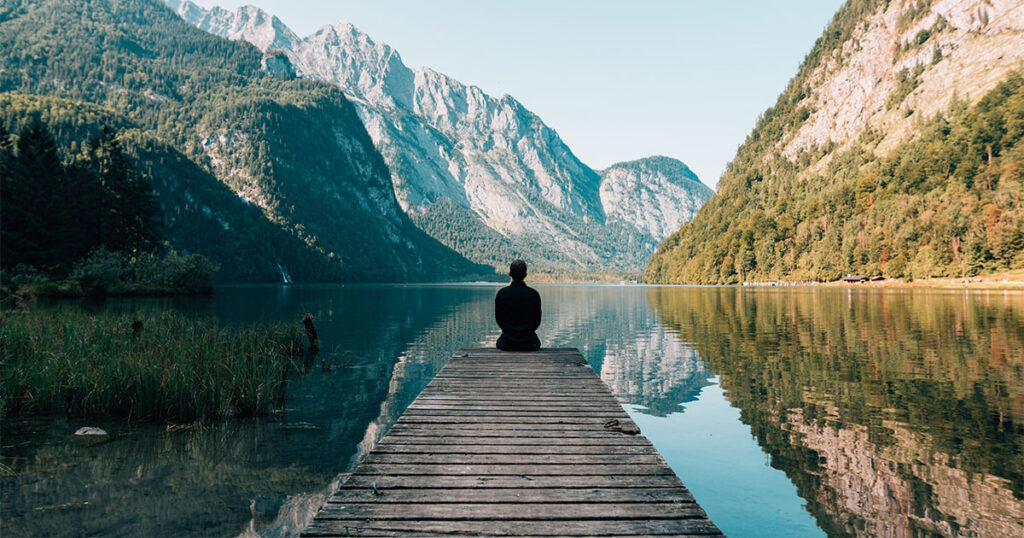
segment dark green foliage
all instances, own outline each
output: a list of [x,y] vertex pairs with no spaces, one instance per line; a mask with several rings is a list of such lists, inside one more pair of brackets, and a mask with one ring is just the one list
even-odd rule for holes
[[102,243],[106,248],[116,252],[139,253],[156,248],[162,239],[161,226],[162,217],[160,208],[149,184],[136,170],[111,130],[104,127],[100,136],[89,140],[83,162],[99,179],[104,198],[101,202],[102,211],[99,216],[99,229]]
[[21,130],[15,152],[4,155],[6,172],[2,181],[3,194],[2,202],[3,267],[10,268],[20,265],[30,265],[57,275],[64,275],[73,263],[94,248],[103,245],[112,250],[135,254],[154,248],[162,239],[159,228],[159,210],[148,183],[135,171],[110,133],[89,142],[90,151],[85,158],[75,160],[66,165],[61,162],[57,144],[48,128],[35,119]]
[[[834,280],[846,274],[878,274],[898,278],[965,276],[1024,267],[1024,255],[1014,248],[1024,230],[1024,144],[1019,143],[1024,132],[1024,83],[1019,73],[1012,75],[971,108],[960,102],[941,116],[916,127],[920,134],[879,158],[874,152],[879,136],[871,130],[840,154],[831,147],[812,148],[792,161],[777,153],[776,144],[799,126],[806,78],[829,48],[871,2],[847,2],[774,107],[766,112],[720,180],[718,193],[707,202],[695,219],[660,245],[643,276],[648,282],[733,283],[762,280]],[[904,75],[900,86],[907,95],[916,84],[917,70]],[[821,173],[812,174],[807,167],[829,153],[830,158]]]
[[[58,137],[80,142],[79,131],[90,129],[95,115],[112,115],[130,127],[121,141],[141,172],[151,176],[165,214],[165,232],[175,248],[204,254],[222,266],[225,280],[280,281],[279,263],[297,280],[307,281],[441,279],[483,271],[416,229],[402,212],[393,195],[386,168],[355,112],[338,88],[306,79],[284,80],[261,71],[262,53],[247,43],[226,41],[190,26],[157,0],[13,0],[0,24],[0,91],[40,94],[74,100],[35,103],[44,107],[57,102],[58,113],[45,107],[41,115],[56,116],[69,132],[57,132]],[[64,109],[87,112],[87,116],[67,118]],[[107,108],[88,109],[82,101]],[[232,189],[219,188],[217,178]]]
[[213,280],[218,268],[204,257],[195,254],[183,256],[173,251],[163,253],[145,252],[129,258],[123,255],[100,248],[75,264],[69,279],[77,284],[84,294],[148,295],[175,294],[207,294],[213,292]]
[[511,240],[489,227],[471,210],[447,198],[439,198],[422,210],[411,215],[413,222],[421,229],[447,246],[461,253],[469,259],[479,263],[486,264],[499,270],[507,270],[508,263],[513,259],[532,256],[524,255],[524,249],[515,247]]

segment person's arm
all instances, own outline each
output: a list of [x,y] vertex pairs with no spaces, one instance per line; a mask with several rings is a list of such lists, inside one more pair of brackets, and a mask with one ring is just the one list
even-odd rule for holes
[[501,292],[499,291],[495,297],[495,319],[499,327],[504,331],[507,324],[506,314],[505,309],[501,303]]
[[540,295],[535,290],[535,296],[534,307],[531,318],[531,330],[536,331],[539,327],[541,320],[542,312]]

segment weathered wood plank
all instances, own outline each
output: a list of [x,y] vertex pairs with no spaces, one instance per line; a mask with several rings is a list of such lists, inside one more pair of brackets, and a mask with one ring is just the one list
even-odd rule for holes
[[457,432],[463,435],[438,435],[431,430],[404,430],[405,434],[394,431],[384,438],[378,446],[397,446],[401,444],[438,446],[438,445],[467,446],[515,446],[525,449],[531,447],[567,446],[608,446],[612,447],[633,446],[650,446],[645,438],[618,434],[611,435],[605,434],[567,437],[559,432],[546,432],[553,434],[547,437],[534,435],[529,432],[521,432],[524,436],[511,436],[499,432],[493,435],[476,435],[472,432]]
[[594,418],[594,419],[623,417],[621,409],[607,408],[593,408],[575,409],[523,410],[505,409],[499,410],[422,408],[408,408],[404,415],[409,418],[416,417],[490,417],[494,418],[505,417],[523,418],[542,417],[587,418]]
[[321,519],[348,519],[371,518],[378,520],[393,520],[452,519],[461,520],[480,519],[494,521],[513,519],[528,519],[558,521],[568,521],[586,519],[680,519],[705,517],[704,511],[694,503],[596,503],[580,502],[569,505],[558,503],[503,503],[497,502],[475,503],[406,503],[400,506],[393,503],[370,502],[328,503],[317,516]]
[[628,415],[623,411],[614,414],[606,413],[586,413],[580,416],[539,416],[535,414],[525,413],[509,416],[456,414],[452,415],[429,415],[416,413],[402,416],[396,423],[408,424],[413,423],[454,423],[467,425],[478,423],[517,424],[527,422],[535,424],[554,424],[601,425],[607,420],[612,419],[629,420]]
[[624,415],[621,407],[615,407],[607,405],[574,405],[566,403],[560,406],[490,406],[468,405],[437,405],[421,404],[409,407],[405,412],[415,414],[426,414],[430,413],[445,414],[457,414],[461,415],[472,414],[486,415],[493,413],[512,413],[536,415],[551,413],[596,413],[611,414],[616,417]]
[[583,399],[565,396],[547,395],[530,398],[517,395],[511,396],[494,395],[490,394],[474,395],[470,394],[458,395],[446,395],[441,392],[430,392],[430,394],[422,394],[415,401],[420,402],[446,401],[463,402],[481,402],[492,403],[501,402],[531,404],[540,406],[548,403],[557,404],[565,402],[576,402],[610,404],[619,404],[617,400],[608,395],[596,395]]
[[472,430],[455,424],[395,424],[387,434],[390,435],[480,436],[537,437],[584,437],[617,438],[624,434],[602,427],[590,426],[579,427],[570,425],[546,424],[475,424]]
[[373,449],[374,454],[509,454],[532,455],[553,455],[557,454],[576,455],[613,455],[617,456],[633,454],[657,454],[656,450],[648,444],[623,445],[587,444],[539,444],[535,445],[509,444],[469,444],[461,443],[439,444],[409,444],[389,442],[379,444]]
[[560,503],[589,502],[593,503],[606,502],[628,503],[632,502],[655,503],[694,503],[694,497],[684,488],[661,487],[657,488],[517,488],[511,491],[506,488],[465,488],[455,489],[417,488],[391,489],[377,487],[376,494],[370,486],[365,488],[341,487],[330,499],[330,503],[365,502],[369,500],[380,503],[468,503],[491,502],[498,498],[503,502]]
[[621,413],[619,406],[614,406],[607,402],[580,401],[566,400],[555,402],[537,402],[525,401],[509,402],[472,400],[434,399],[432,400],[418,400],[408,408],[420,410],[433,409],[498,411],[521,410],[540,410],[553,409],[557,410],[576,409],[611,409]]
[[438,489],[501,488],[512,490],[519,488],[630,488],[657,487],[684,487],[675,474],[655,475],[498,475],[493,476],[423,475],[380,476],[372,475],[351,475],[344,483],[344,487],[361,488],[371,488],[376,483],[378,490],[397,488],[434,488]]
[[302,535],[312,537],[349,536],[388,536],[411,535],[423,536],[449,534],[505,536],[720,536],[721,532],[707,519],[641,520],[618,521],[606,520],[562,521],[555,522],[528,520],[482,521],[382,521],[326,519],[315,521]]
[[464,453],[460,454],[386,453],[375,451],[364,459],[364,464],[397,464],[401,465],[424,464],[465,465],[497,464],[506,465],[542,464],[549,465],[617,464],[626,465],[658,465],[662,463],[661,456],[648,454],[531,454],[514,453],[494,454],[478,454]]
[[672,474],[671,469],[664,465],[656,464],[580,464],[576,465],[558,464],[391,464],[362,463],[351,474],[396,476],[403,475],[442,475],[465,476],[469,475],[492,476],[508,475],[519,476],[593,475],[626,475],[643,476]]
[[705,536],[721,534],[648,440],[605,426],[613,418],[624,430],[634,429],[636,425],[575,348],[511,354],[491,349],[470,349],[457,352],[347,479],[305,531],[304,536],[367,536],[465,534],[510,535],[591,535],[598,536],[681,535]]

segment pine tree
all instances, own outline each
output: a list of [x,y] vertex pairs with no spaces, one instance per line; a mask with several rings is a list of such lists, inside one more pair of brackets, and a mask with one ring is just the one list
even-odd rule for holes
[[147,181],[138,173],[125,153],[121,144],[112,131],[104,127],[100,135],[87,143],[85,163],[96,174],[105,192],[99,219],[101,241],[110,250],[134,255],[157,248],[161,239],[161,213],[159,205]]
[[64,170],[58,156],[56,142],[48,129],[38,121],[34,121],[21,131],[15,157],[9,161],[9,170],[3,179],[2,219],[3,265],[8,267],[24,264],[44,269],[54,269],[59,257],[59,245],[54,244],[60,231],[48,222],[57,209],[59,192],[64,179]]

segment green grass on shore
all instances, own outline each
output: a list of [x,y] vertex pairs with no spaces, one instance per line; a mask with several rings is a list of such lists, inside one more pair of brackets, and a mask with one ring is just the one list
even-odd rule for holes
[[213,321],[194,320],[173,312],[135,316],[107,314],[92,315],[74,309],[46,310],[35,309],[25,312],[0,312],[0,412],[5,416],[36,413],[91,417],[120,417],[135,420],[195,421],[231,415],[262,415],[283,401],[287,378],[295,366],[295,356],[302,353],[302,338],[297,325],[239,329],[219,328]]

